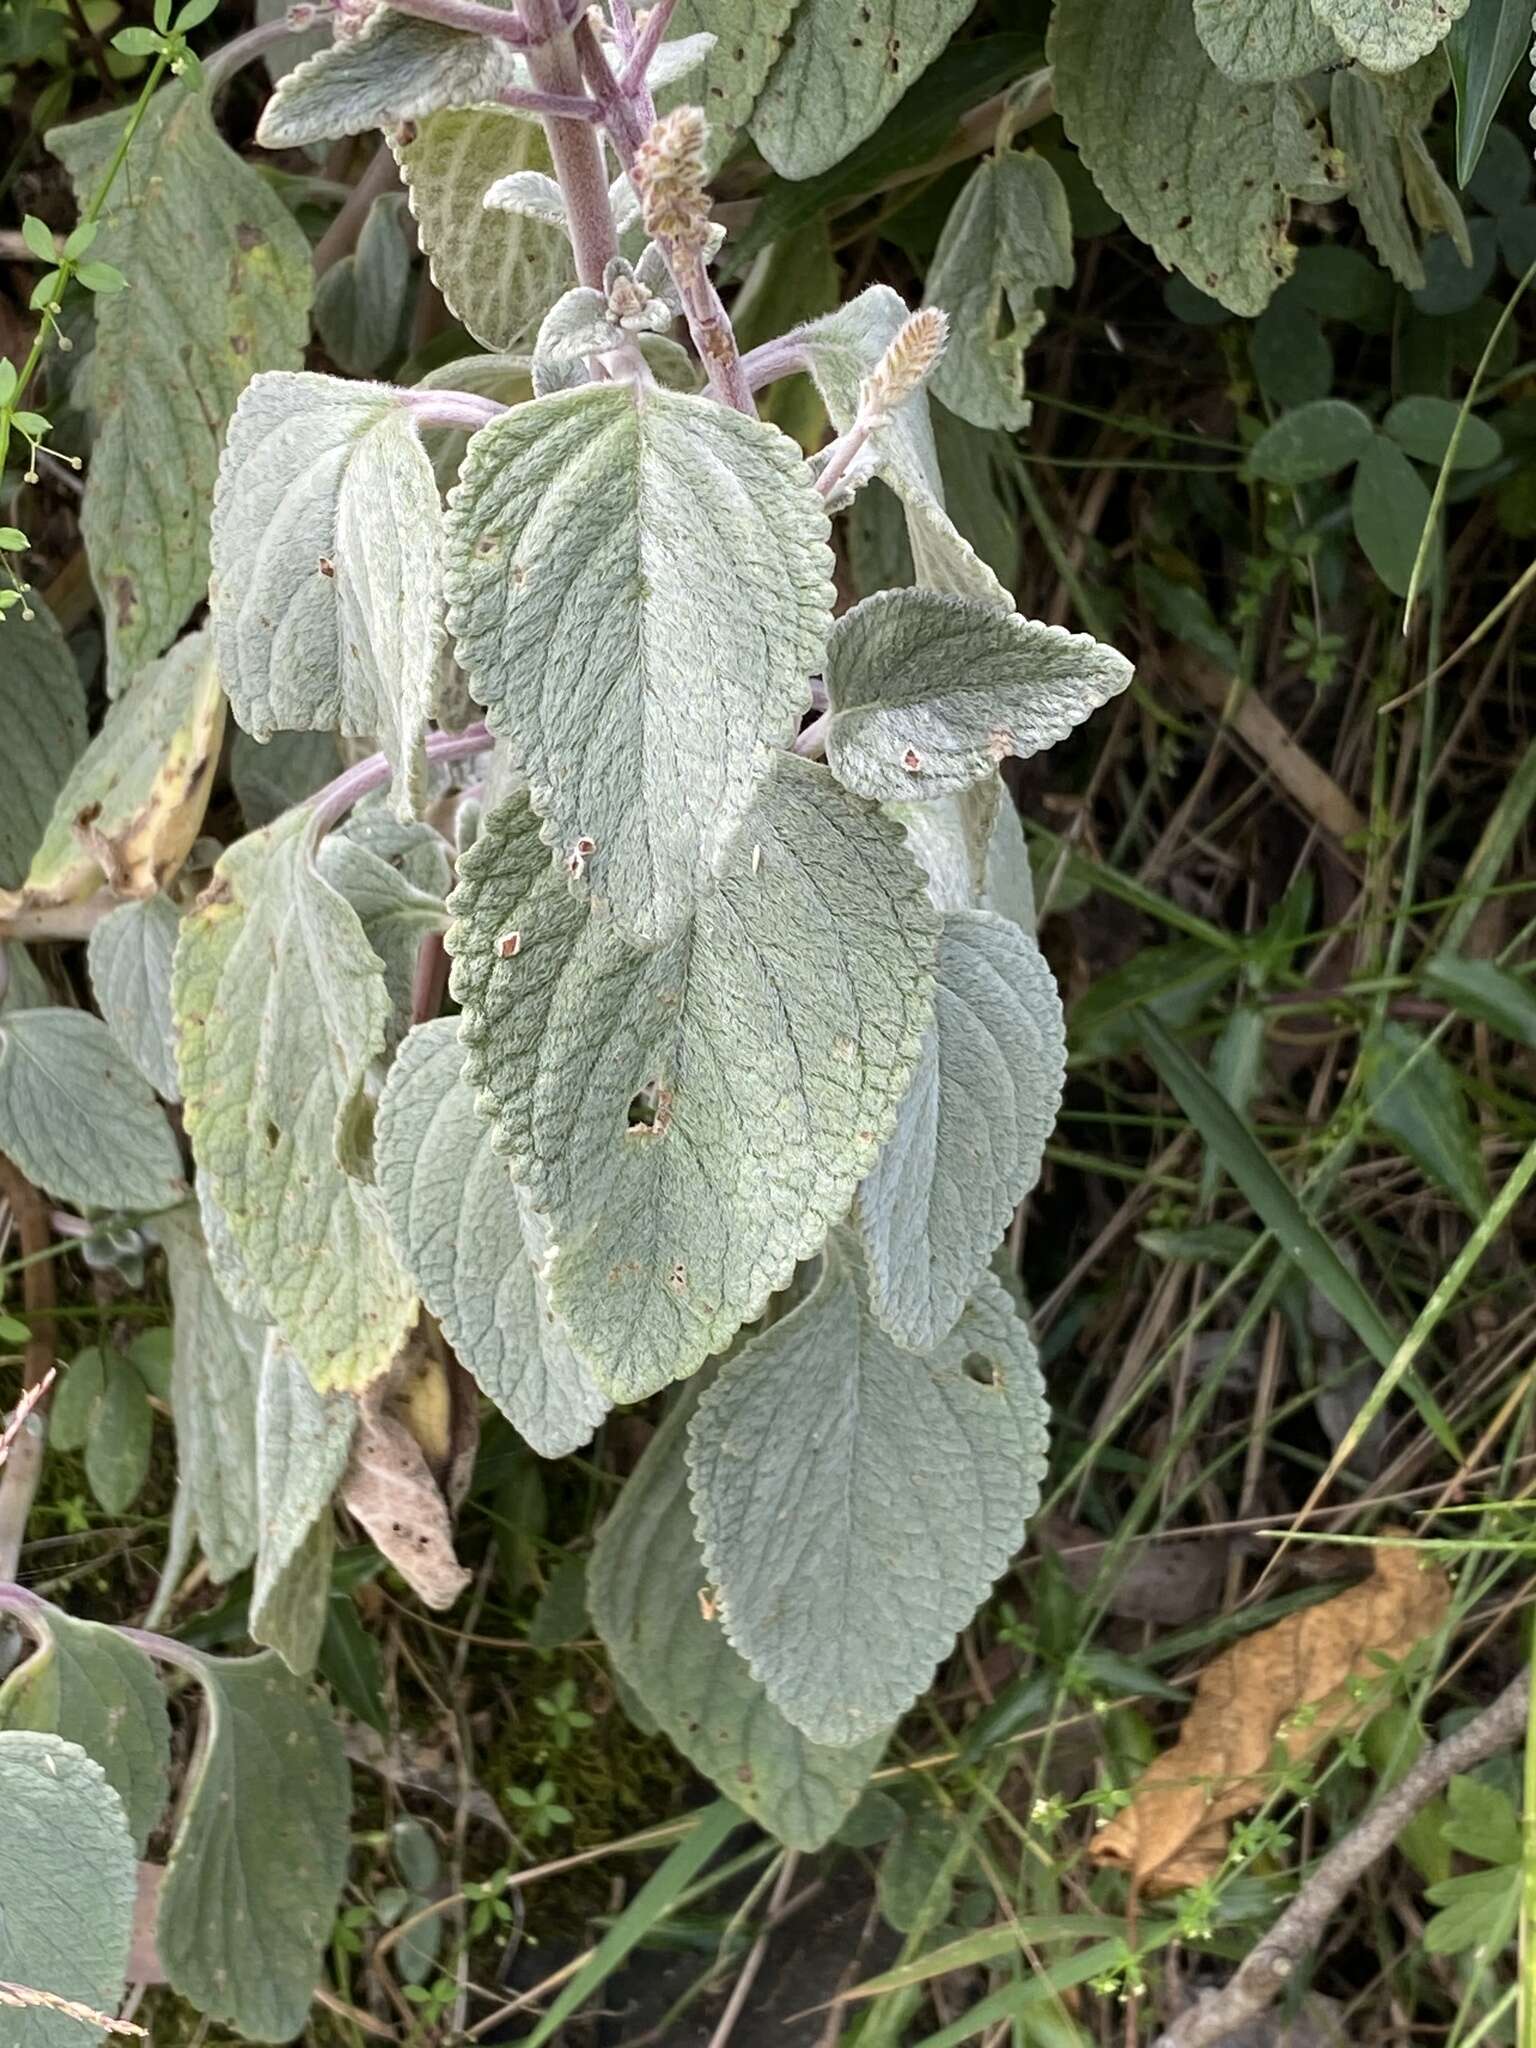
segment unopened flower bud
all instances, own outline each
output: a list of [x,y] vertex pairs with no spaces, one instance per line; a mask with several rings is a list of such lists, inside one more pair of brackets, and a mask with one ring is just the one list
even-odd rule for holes
[[884,418],[918,390],[943,353],[948,337],[948,316],[939,308],[926,308],[908,317],[859,391],[859,408],[862,415]]
[[645,228],[653,236],[669,238],[679,250],[698,253],[708,240],[710,206],[705,189],[706,173],[704,154],[708,130],[703,113],[697,107],[683,106],[658,119],[637,151],[631,175],[641,197]]

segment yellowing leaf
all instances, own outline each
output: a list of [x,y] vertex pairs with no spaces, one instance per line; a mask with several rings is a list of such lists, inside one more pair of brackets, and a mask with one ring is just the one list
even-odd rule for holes
[[104,884],[123,898],[149,898],[177,873],[200,830],[218,758],[226,710],[208,634],[199,631],[149,667],[110,709],[102,728],[74,766],[56,800],[49,826],[18,895],[0,895],[0,914],[17,907],[42,907],[77,900]]
[[1240,1642],[1206,1666],[1175,1746],[1155,1759],[1133,1788],[1131,1803],[1101,1830],[1089,1848],[1093,1861],[1127,1868],[1139,1888],[1156,1894],[1177,1890],[1213,1875],[1224,1862],[1229,1818],[1260,1805],[1273,1786],[1273,1755],[1278,1744],[1293,1765],[1317,1753],[1334,1736],[1361,1724],[1380,1697],[1384,1665],[1402,1661],[1441,1624],[1450,1603],[1450,1585],[1442,1570],[1425,1566],[1411,1548],[1385,1542],[1374,1550],[1371,1577]]

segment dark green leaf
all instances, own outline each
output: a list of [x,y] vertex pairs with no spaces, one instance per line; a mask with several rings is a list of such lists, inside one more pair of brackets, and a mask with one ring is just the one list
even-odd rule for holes
[[1366,1095],[1375,1124],[1415,1160],[1424,1172],[1452,1195],[1476,1222],[1481,1220],[1488,1206],[1487,1183],[1477,1136],[1458,1074],[1442,1054],[1408,1026],[1389,1020],[1365,1050],[1363,1066]]
[[1456,168],[1458,183],[1465,189],[1476,170],[1491,125],[1517,66],[1531,44],[1532,24],[1530,0],[1472,0],[1467,12],[1452,26],[1445,45],[1457,102]]
[[1430,960],[1423,973],[1424,992],[1446,1002],[1465,1015],[1478,1019],[1515,1041],[1536,1048],[1536,995],[1527,983],[1490,962],[1442,952]]
[[1491,425],[1470,412],[1462,421],[1462,408],[1452,400],[1430,396],[1411,396],[1398,401],[1385,416],[1383,429],[1410,457],[1439,468],[1450,453],[1452,469],[1480,469],[1498,460],[1502,450],[1502,439]]
[[1379,433],[1371,438],[1356,471],[1352,497],[1352,518],[1357,539],[1375,571],[1388,590],[1405,597],[1430,506],[1430,492],[1416,469],[1397,444]]
[[1374,431],[1368,417],[1355,406],[1343,400],[1320,398],[1282,416],[1260,437],[1248,455],[1249,472],[1261,480],[1289,487],[1325,478],[1358,461],[1371,445]]

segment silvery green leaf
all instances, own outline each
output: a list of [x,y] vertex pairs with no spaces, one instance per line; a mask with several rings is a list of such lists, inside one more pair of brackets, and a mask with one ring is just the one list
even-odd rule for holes
[[474,1093],[462,1075],[464,1055],[455,1018],[418,1025],[401,1046],[380,1102],[375,1135],[376,1175],[400,1255],[465,1370],[541,1457],[560,1457],[587,1442],[609,1406],[572,1350],[567,1333],[550,1308],[543,1266],[549,1244],[542,1224],[492,1145],[492,1128],[476,1109]]
[[[156,93],[133,137],[131,173],[117,185],[91,256],[117,266],[133,288],[96,298],[90,393],[95,426],[81,522],[93,579],[102,601],[113,690],[164,648],[206,591],[209,525],[222,429],[249,380],[264,369],[298,368],[307,339],[313,275],[308,239],[265,179],[227,146],[214,127],[207,95],[178,83]],[[92,198],[133,114],[127,108],[50,132],[49,146],[64,163],[82,208]]]
[[12,1010],[45,1008],[52,1002],[48,985],[35,961],[24,945],[13,942],[0,947],[0,1016]]
[[407,828],[422,834],[419,846],[392,859],[356,835],[360,822],[355,816],[346,827],[326,836],[317,858],[318,873],[357,911],[365,937],[382,965],[390,1006],[385,1049],[391,1054],[410,1026],[414,974],[422,941],[431,933],[445,931],[448,921],[445,900],[451,880],[451,861],[446,843],[434,829],[424,825]]
[[164,894],[121,905],[101,920],[90,933],[88,958],[93,994],[114,1039],[158,1095],[171,1102],[179,1101],[170,1000],[171,969],[180,922],[176,907]]
[[870,135],[940,53],[971,10],[969,0],[867,0],[855,10],[844,0],[800,0],[789,35],[756,103],[750,123],[752,138],[776,171],[786,178],[804,179],[831,168]]
[[1194,17],[1197,34],[1214,64],[1228,77],[1242,83],[1298,79],[1341,61],[1342,51],[1316,11],[1312,0],[1194,0]]
[[448,509],[446,586],[457,655],[494,731],[512,742],[556,851],[627,932],[652,945],[673,935],[809,699],[808,675],[820,665],[833,599],[827,517],[796,447],[776,430],[705,399],[611,383],[544,398],[506,414],[475,435]]
[[550,1302],[604,1392],[631,1401],[691,1372],[760,1311],[841,1215],[893,1123],[929,1022],[936,921],[896,825],[842,792],[822,767],[780,755],[683,934],[663,949],[641,953],[575,896],[539,838],[537,817],[516,798],[488,816],[462,864],[449,939],[469,1079],[554,1242],[549,1257]]
[[342,771],[342,752],[337,736],[328,732],[279,731],[262,743],[237,728],[231,748],[230,775],[247,830],[255,830],[313,794]]
[[504,87],[529,84],[526,62],[504,41],[460,31],[379,5],[356,35],[336,40],[286,75],[269,100],[257,128],[257,140],[268,149],[290,148],[419,122],[443,109],[472,107],[494,100]]
[[32,1182],[56,1200],[81,1207],[147,1212],[161,1210],[186,1198],[187,1188],[175,1138],[150,1088],[116,1044],[106,1025],[89,1013],[59,1007],[6,1012],[0,1023],[0,1147]]
[[1403,71],[1438,46],[1448,34],[1453,24],[1467,12],[1469,0],[1312,0],[1317,17],[1332,33],[1345,54],[1372,71],[1387,73]]
[[[531,220],[566,231],[568,217],[564,196],[556,179],[542,172],[526,169],[496,179],[484,194],[483,206],[520,214]],[[609,203],[617,233],[624,236],[640,219],[641,205],[627,175],[622,173],[609,185]]]
[[[50,1734],[18,1730],[0,1733],[0,1808],[6,1816],[0,1839],[0,1978],[100,2012],[115,2013],[124,1993],[136,1893],[135,1848],[121,1802],[100,1765],[75,1744]],[[77,2048],[101,2036],[67,2013],[32,2007],[6,2010],[6,2048]]]
[[1028,423],[1031,407],[1024,395],[1024,350],[1046,317],[1035,301],[1043,290],[1071,285],[1074,273],[1072,224],[1064,187],[1052,163],[1037,154],[1010,150],[987,158],[973,173],[951,209],[928,273],[926,303],[944,308],[950,316],[949,342],[930,379],[934,394],[950,410],[977,427],[1016,429]]
[[228,1221],[213,1195],[206,1175],[198,1173],[194,1179],[194,1189],[211,1271],[221,1294],[236,1314],[261,1325],[265,1325],[266,1313],[264,1299],[233,1239]]
[[42,906],[75,900],[105,883],[118,895],[147,896],[175,875],[200,830],[217,763],[224,723],[225,701],[214,662],[211,635],[198,631],[147,668],[109,709],[103,724],[74,765],[56,799],[46,833],[33,858],[20,895],[24,904]]
[[312,1669],[324,1628],[333,1542],[332,1498],[346,1468],[357,1426],[357,1407],[348,1395],[318,1393],[297,1358],[274,1332],[268,1333],[260,1365],[255,1419],[257,1542],[250,1620],[252,1640],[271,1646],[296,1673]]
[[1009,755],[1025,759],[1057,743],[1131,681],[1132,665],[1116,651],[1094,639],[966,600],[927,591],[879,592],[839,619],[827,648],[826,683],[832,715],[827,734],[827,760],[845,785],[861,794],[892,802],[945,796],[984,779]]
[[202,2013],[255,2040],[284,2041],[298,2034],[308,2014],[344,1879],[349,1845],[350,1781],[339,1732],[328,1708],[271,1653],[238,1660],[215,1659],[184,1648],[177,1652],[204,1690],[204,1716],[160,1895],[156,1942],[169,1983]]
[[1035,941],[1008,920],[983,911],[963,910],[947,914],[939,944],[934,1020],[895,1128],[858,1195],[858,1222],[866,1254],[871,1308],[876,1320],[900,1345],[927,1350],[952,1329],[1019,1203],[1035,1184],[1061,1099],[1066,1061],[1065,1027],[1056,983]]
[[[914,564],[922,583],[1011,611],[1014,601],[948,517],[926,392],[920,389],[894,411],[887,424],[872,437],[879,471],[904,504]],[[836,311],[794,329],[790,338],[804,351],[811,374],[838,432],[848,431],[859,409],[859,390],[911,313],[894,289],[875,284]]]
[[714,45],[705,57],[702,77],[691,79],[686,90],[659,93],[661,111],[688,99],[705,109],[709,123],[707,161],[713,170],[724,161],[752,110],[783,45],[798,0],[679,0],[668,24],[678,36],[700,28],[714,32]]
[[1466,223],[1454,195],[1443,182],[1424,143],[1423,131],[1446,79],[1444,60],[1438,56],[1398,76],[1377,78],[1354,66],[1336,72],[1332,78],[1330,108],[1334,139],[1342,154],[1349,196],[1382,263],[1406,290],[1421,290],[1426,276],[1416,224],[1450,233],[1469,260]]
[[589,382],[585,361],[620,346],[626,338],[609,317],[606,295],[595,288],[576,286],[561,296],[544,317],[534,344],[532,369],[535,395],[542,397]]
[[224,1584],[250,1563],[257,1549],[257,1405],[264,1337],[261,1324],[235,1312],[216,1281],[195,1209],[190,1204],[157,1218],[156,1232],[167,1255],[173,1308],[172,1406],[177,1436],[178,1487],[185,1493],[213,1582]]
[[16,607],[5,620],[0,651],[0,718],[4,724],[6,752],[6,798],[0,809],[0,891],[19,885],[41,840],[59,794],[87,739],[86,697],[79,672],[51,611],[39,602],[30,621]]
[[828,1241],[821,1280],[808,1300],[732,1355],[701,1398],[690,1429],[689,1459],[694,1507],[709,1582],[717,1589],[726,1632],[780,1711],[815,1742],[850,1744],[870,1737],[906,1711],[1021,1542],[1045,1472],[1046,1406],[1033,1344],[1001,1285],[985,1274],[954,1332],[931,1352],[905,1352],[882,1333],[870,1314],[857,1246],[841,1233]]
[[483,106],[434,114],[420,123],[411,139],[390,138],[434,282],[455,316],[487,350],[510,351],[527,346],[550,302],[575,281],[571,246],[563,228],[519,213],[485,208],[482,198],[495,179],[519,168],[549,173],[550,160],[541,128],[501,108]]
[[695,1406],[691,1387],[674,1404],[598,1534],[588,1577],[588,1605],[620,1678],[674,1744],[702,1774],[787,1846],[809,1851],[823,1846],[850,1811],[885,1746],[885,1731],[856,1746],[830,1747],[811,1742],[778,1711],[729,1642],[719,1619],[706,1619],[700,1602],[708,1581],[693,1524],[684,1453],[687,1427]]
[[167,1801],[170,1748],[169,1723],[161,1687],[146,1656],[133,1642],[110,1626],[70,1616],[40,1600],[31,1600],[14,1615],[35,1647],[0,1685],[0,1730],[25,1729],[58,1736],[78,1746],[99,1764],[123,1805],[136,1850],[141,1855]]
[[334,263],[318,281],[314,309],[316,326],[329,356],[348,375],[362,377],[378,371],[396,354],[411,283],[411,252],[406,240],[404,195],[391,191],[376,198],[370,208],[355,250]]
[[1291,85],[1237,84],[1213,64],[1196,31],[1192,0],[1141,0],[1131,9],[1116,0],[1060,0],[1046,42],[1062,121],[1104,196],[1165,263],[1232,312],[1257,316],[1295,265],[1296,250],[1287,233],[1293,199],[1331,197],[1339,178]]
[[319,1387],[360,1386],[386,1369],[416,1316],[417,1301],[392,1252],[376,1193],[338,1165],[338,1147],[348,1135],[371,1067],[383,1054],[390,1008],[382,970],[353,908],[315,872],[308,850],[310,818],[299,810],[233,845],[220,861],[209,889],[184,919],[172,979],[185,1118],[200,1172],[273,1319]]
[[691,81],[690,89],[697,95],[701,82],[692,76],[706,65],[717,43],[717,35],[710,31],[675,36],[660,43],[647,66],[646,81],[648,89],[654,94],[687,79]]
[[392,792],[403,816],[420,800],[425,770],[424,743],[440,645],[440,506],[434,474],[410,412],[394,388],[299,373],[263,375],[247,389],[230,424],[215,503],[211,603],[221,678],[241,727],[260,740],[282,729],[333,729],[352,737],[376,738],[396,769]]

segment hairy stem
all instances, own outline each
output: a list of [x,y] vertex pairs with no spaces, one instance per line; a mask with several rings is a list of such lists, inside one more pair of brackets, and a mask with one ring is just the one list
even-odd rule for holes
[[57,1301],[54,1262],[46,1255],[51,1247],[48,1207],[41,1195],[9,1160],[0,1155],[0,1186],[15,1218],[23,1256],[23,1306],[30,1332],[23,1359],[22,1395],[33,1397],[26,1419],[11,1439],[8,1456],[0,1473],[0,1581],[15,1578],[27,1521],[42,1472],[45,1447],[46,1386],[54,1368],[53,1312]]
[[334,9],[324,4],[310,4],[310,0],[299,0],[286,15],[272,21],[258,24],[234,38],[210,55],[203,63],[204,88],[210,100],[243,68],[292,35],[303,33],[330,17]]
[[473,433],[510,409],[506,406],[482,395],[450,390],[401,390],[400,396],[421,427],[459,429]]
[[[348,769],[306,801],[313,813],[312,830],[317,839],[348,813],[359,800],[390,783],[394,768],[382,751],[366,758]],[[444,761],[462,758],[487,750],[494,742],[485,724],[478,723],[458,732],[440,732],[428,734],[425,745],[428,761]]]
[[[608,197],[608,185],[601,144],[591,120],[544,114],[544,126],[553,166],[566,203],[568,225],[579,281],[590,288],[601,288],[606,265],[618,254],[617,236]],[[586,101],[580,65],[557,0],[519,0],[525,35],[529,38],[528,65],[538,91],[561,99]]]
[[1267,2009],[1302,1963],[1315,1953],[1332,1915],[1370,1865],[1387,1850],[1407,1823],[1458,1774],[1469,1770],[1518,1739],[1525,1727],[1531,1675],[1527,1668],[1490,1706],[1450,1737],[1424,1753],[1359,1826],[1322,1859],[1288,1907],[1220,1992],[1204,1997],[1160,2036],[1153,2048],[1209,2048]]
[[482,34],[524,50],[530,41],[529,29],[517,15],[501,7],[484,4],[484,0],[389,0],[389,4],[397,11],[467,33]]
[[663,38],[675,5],[675,0],[655,0],[643,28],[626,58],[624,70],[618,81],[619,88],[627,98],[635,99],[644,93],[649,110],[646,116],[646,126],[654,119],[654,108],[650,106],[645,74]]

